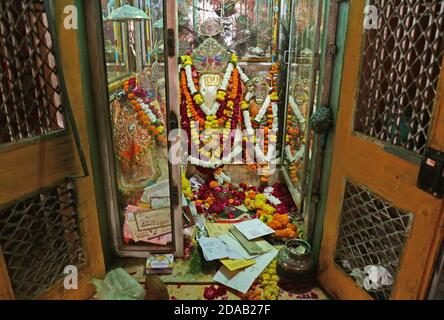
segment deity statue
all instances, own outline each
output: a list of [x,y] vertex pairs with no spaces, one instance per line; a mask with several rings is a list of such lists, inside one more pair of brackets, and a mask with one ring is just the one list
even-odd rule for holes
[[218,74],[204,74],[200,76],[199,82],[200,92],[204,98],[204,102],[207,107],[207,108],[211,108],[215,102],[218,89],[219,88],[222,81],[222,77]]

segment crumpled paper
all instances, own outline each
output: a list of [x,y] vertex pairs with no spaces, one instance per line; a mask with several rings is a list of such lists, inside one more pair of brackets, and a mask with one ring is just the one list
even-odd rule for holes
[[386,268],[382,266],[370,265],[362,270],[358,268],[354,268],[350,274],[356,281],[359,287],[363,287],[367,291],[380,289],[385,286],[389,286],[393,284],[394,281],[392,276]]
[[93,278],[91,281],[96,288],[97,292],[96,297],[99,300],[143,300],[145,296],[145,289],[132,277],[122,268],[118,268],[113,270],[107,274],[104,280]]
[[393,280],[392,276],[385,267],[379,266],[368,266],[364,268],[364,272],[367,276],[364,280],[363,284],[365,289],[368,291],[371,290],[377,290],[385,286],[389,286],[393,284]]

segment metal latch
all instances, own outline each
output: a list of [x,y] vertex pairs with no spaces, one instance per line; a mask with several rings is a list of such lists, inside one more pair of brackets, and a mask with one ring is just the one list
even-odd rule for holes
[[444,194],[444,152],[435,149],[427,148],[425,152],[423,161],[422,161],[417,183],[418,188],[427,192],[438,198],[443,198]]
[[168,123],[169,121],[169,126],[168,130],[170,131],[177,130],[179,127],[179,123],[177,115],[174,111],[170,111],[169,116]]
[[288,64],[290,63],[290,59],[291,59],[290,55],[292,55],[296,53],[296,51],[292,50],[285,50],[284,53],[284,64]]
[[173,57],[176,55],[176,44],[175,33],[174,29],[170,28],[167,31],[167,45],[168,57],[172,58]]
[[336,45],[337,44],[329,44],[327,50],[327,55],[328,55],[332,57],[334,57],[336,54],[338,49]]
[[178,187],[175,185],[171,185],[170,188],[170,204],[173,208],[174,207],[178,206],[179,202],[179,194]]

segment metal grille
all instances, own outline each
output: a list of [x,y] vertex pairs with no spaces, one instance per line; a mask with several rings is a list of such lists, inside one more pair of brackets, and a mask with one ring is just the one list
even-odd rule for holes
[[444,48],[444,4],[442,0],[437,1],[427,0],[372,0],[368,3],[377,7],[379,16],[378,28],[365,31],[361,71],[355,119],[355,131],[404,148],[417,153],[422,154],[426,145],[439,78]]
[[42,135],[64,128],[59,83],[53,51],[53,46],[48,28],[48,22],[44,8],[43,1],[29,0],[18,1],[14,0],[0,0],[0,7],[0,140],[0,144],[14,142],[24,139]]
[[38,296],[64,276],[63,272],[65,267],[69,265],[80,267],[85,263],[85,258],[81,244],[77,213],[75,207],[75,191],[71,182],[67,182],[15,204],[8,208],[0,211],[0,243],[6,263],[9,275],[16,298],[21,299],[30,299]]
[[[377,265],[385,267],[396,280],[400,259],[405,243],[410,231],[413,215],[396,208],[369,191],[362,188],[351,182],[346,182],[345,192],[339,228],[339,235],[336,247],[335,258],[336,264],[346,272],[350,273],[352,269],[357,268],[363,271],[366,266]],[[372,297],[379,300],[389,299],[392,291],[392,286],[387,286],[369,293]]]

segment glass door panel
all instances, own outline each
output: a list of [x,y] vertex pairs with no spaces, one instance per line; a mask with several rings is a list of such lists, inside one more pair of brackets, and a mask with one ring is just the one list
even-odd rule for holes
[[288,181],[290,190],[301,212],[303,211],[304,188],[307,177],[308,164],[311,156],[311,135],[308,129],[309,119],[316,103],[316,98],[318,74],[315,63],[319,52],[319,32],[321,24],[320,1],[304,0],[299,0],[294,2],[293,19],[291,27],[291,35],[289,55],[287,95],[287,114],[284,139],[285,145],[283,152],[284,174]]
[[115,166],[115,181],[116,192],[114,202],[116,212],[112,213],[111,221],[114,231],[114,242],[120,254],[142,256],[154,251],[173,251],[172,209],[170,191],[171,164],[168,160],[167,113],[164,58],[163,39],[163,5],[161,0],[143,1],[118,1],[102,0],[102,4],[105,53],[107,65],[107,77],[109,85],[109,113],[112,136],[111,143]]
[[122,7],[122,0],[108,1],[110,0],[101,0],[102,6],[103,27],[105,51],[105,57],[108,75],[108,81],[112,82],[126,75],[130,72],[129,68],[127,46],[127,30],[125,24],[114,23],[108,19],[109,15],[115,10]]

